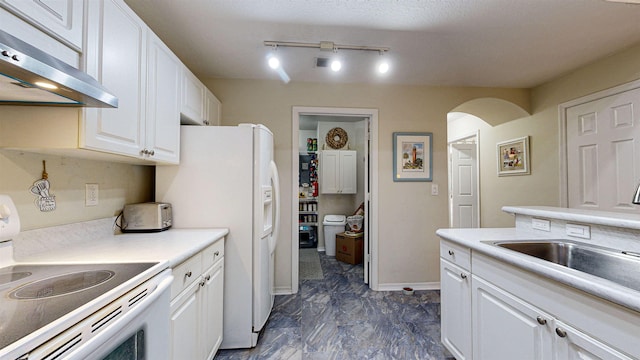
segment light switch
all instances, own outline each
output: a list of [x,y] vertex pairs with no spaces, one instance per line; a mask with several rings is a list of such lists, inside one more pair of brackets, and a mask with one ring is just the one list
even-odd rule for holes
[[438,184],[433,183],[431,186],[431,194],[432,196],[436,196],[440,193],[439,192]]

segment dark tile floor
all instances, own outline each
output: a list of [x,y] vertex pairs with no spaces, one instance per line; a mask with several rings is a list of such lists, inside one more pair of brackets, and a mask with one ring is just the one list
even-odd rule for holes
[[320,257],[324,280],[301,280],[298,294],[277,296],[272,313],[256,347],[252,349],[220,350],[215,359],[304,359],[314,360],[337,359],[384,359],[455,360],[440,344],[440,314],[439,291],[417,291],[412,295],[405,295],[399,291],[387,292],[370,290],[363,282],[363,266],[345,264],[325,255],[321,252]]

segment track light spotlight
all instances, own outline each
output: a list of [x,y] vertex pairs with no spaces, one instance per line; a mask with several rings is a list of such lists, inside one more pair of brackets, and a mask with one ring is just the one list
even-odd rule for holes
[[340,61],[338,60],[333,60],[331,63],[331,69],[335,72],[339,72],[342,67],[342,65]]

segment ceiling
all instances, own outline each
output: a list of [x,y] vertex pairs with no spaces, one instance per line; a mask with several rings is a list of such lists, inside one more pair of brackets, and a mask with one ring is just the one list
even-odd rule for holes
[[[378,52],[340,50],[336,53],[312,48],[277,48],[284,69],[293,82],[331,82],[382,83],[445,86],[476,86],[530,88],[543,83],[576,68],[640,42],[640,5],[592,0],[188,0],[125,0],[195,74],[202,78],[279,79],[278,75],[266,65],[266,57],[273,48],[264,46],[264,41],[286,41],[316,43],[327,40],[340,45],[389,47],[390,51],[382,56],[391,62],[391,70],[382,77],[373,71],[375,63],[381,58]],[[345,64],[340,72],[315,67],[315,57],[340,56]]]

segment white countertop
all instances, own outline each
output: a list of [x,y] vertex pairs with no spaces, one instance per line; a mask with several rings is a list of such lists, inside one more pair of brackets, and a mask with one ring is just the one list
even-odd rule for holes
[[601,211],[578,209],[538,206],[503,206],[502,211],[509,213],[527,215],[537,217],[558,219],[560,220],[616,227],[631,229],[640,229],[640,215],[636,214],[618,213],[606,211]]
[[67,263],[92,262],[168,262],[168,267],[175,267],[208,246],[220,240],[228,233],[228,229],[172,229],[158,233],[120,234],[66,247],[61,247],[55,250],[23,256],[16,261],[21,262],[40,262],[57,263],[62,262]]
[[[435,233],[445,239],[454,242],[502,261],[575,288],[585,292],[610,301],[633,310],[640,312],[640,292],[595,276],[510,250],[485,243],[485,241],[514,240],[539,240],[550,239],[548,236],[519,231],[514,228],[482,228],[478,229],[440,229]],[[573,237],[570,241],[577,241]]]

